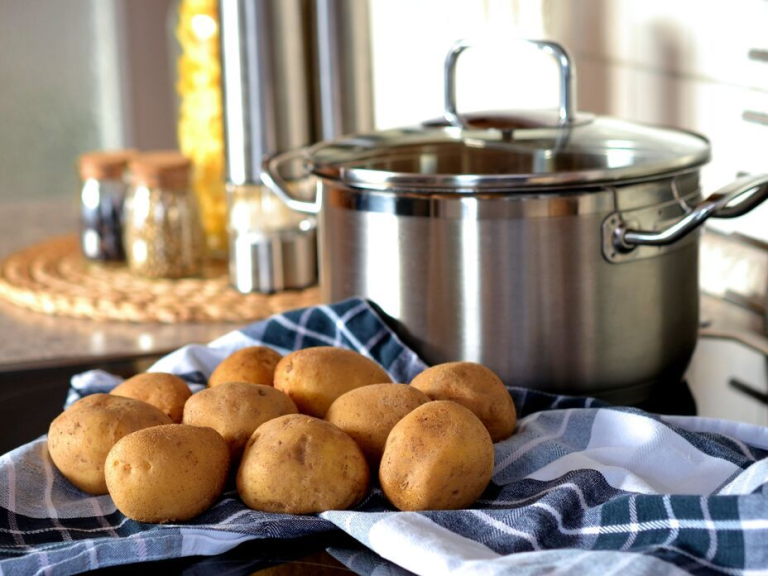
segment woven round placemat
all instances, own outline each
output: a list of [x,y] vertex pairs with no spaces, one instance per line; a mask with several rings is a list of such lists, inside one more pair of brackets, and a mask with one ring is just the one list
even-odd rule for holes
[[0,297],[20,306],[43,313],[99,320],[172,323],[187,322],[241,322],[255,320],[290,309],[315,305],[319,300],[318,288],[314,287],[305,290],[284,292],[272,295],[258,294],[242,294],[229,287],[225,263],[211,263],[201,278],[173,280],[152,280],[133,275],[124,265],[91,263],[82,257],[77,237],[67,236],[52,239],[17,252],[0,263]]

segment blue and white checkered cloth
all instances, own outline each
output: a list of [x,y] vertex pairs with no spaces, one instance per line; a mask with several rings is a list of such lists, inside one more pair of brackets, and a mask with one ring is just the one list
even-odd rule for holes
[[[768,573],[768,428],[705,418],[656,416],[636,409],[612,407],[592,399],[561,397],[510,387],[521,420],[513,437],[495,445],[496,462],[492,483],[471,510],[409,513],[394,511],[377,486],[356,509],[303,516],[262,513],[246,508],[230,488],[215,506],[191,522],[156,526],[126,519],[107,496],[94,497],[82,493],[59,474],[48,455],[44,437],[0,457],[0,574],[70,574],[105,566],[194,555],[217,555],[251,539],[294,538],[342,529],[368,548],[356,554],[337,554],[344,563],[360,573],[404,573],[404,569],[419,574],[539,574],[543,572],[586,574]],[[151,370],[177,373],[198,389],[219,362],[235,350],[248,345],[267,344],[282,353],[317,345],[348,347],[376,360],[399,382],[410,382],[426,365],[389,330],[366,301],[350,301],[289,312],[229,334],[205,346],[189,345],[160,360]],[[68,404],[87,394],[109,391],[120,379],[94,370],[73,378]]]

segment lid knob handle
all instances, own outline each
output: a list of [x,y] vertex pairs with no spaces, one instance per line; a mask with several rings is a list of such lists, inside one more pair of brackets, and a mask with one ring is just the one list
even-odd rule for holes
[[[575,68],[569,54],[562,45],[551,41],[524,39],[517,39],[510,41],[514,44],[524,43],[531,44],[554,57],[558,63],[561,88],[559,111],[560,122],[564,124],[573,122],[576,117]],[[444,85],[445,110],[444,114],[445,118],[451,125],[462,128],[468,128],[467,123],[457,110],[456,101],[456,64],[461,53],[468,48],[476,46],[476,44],[468,40],[458,40],[451,48],[446,57],[444,67],[445,72]]]

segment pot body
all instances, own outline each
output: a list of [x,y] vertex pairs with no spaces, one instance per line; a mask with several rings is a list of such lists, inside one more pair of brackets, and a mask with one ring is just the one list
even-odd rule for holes
[[700,200],[697,170],[646,181],[577,191],[452,194],[361,190],[327,178],[317,180],[322,202],[320,226],[321,290],[328,302],[358,295],[372,300],[392,319],[403,340],[430,364],[460,360],[479,362],[494,370],[506,384],[562,393],[592,395],[629,405],[646,399],[654,387],[680,381],[694,350],[698,328],[698,232],[667,248],[643,247],[624,257],[612,253],[603,231],[608,221],[616,216],[649,229],[681,217]]

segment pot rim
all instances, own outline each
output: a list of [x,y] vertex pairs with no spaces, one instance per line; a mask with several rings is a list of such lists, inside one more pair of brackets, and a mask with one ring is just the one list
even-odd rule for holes
[[320,169],[310,169],[313,175],[323,180],[360,192],[415,196],[470,196],[481,199],[485,196],[507,196],[524,198],[553,197],[568,197],[590,195],[616,188],[677,178],[700,170],[707,162],[703,161],[697,164],[690,164],[670,171],[631,177],[587,181],[577,184],[555,182],[540,184],[533,182],[516,186],[500,185],[470,186],[432,185],[412,183],[401,184],[396,181],[387,182],[385,186],[376,181],[370,182],[360,181],[338,175],[329,174]]
[[[711,148],[708,138],[692,131],[639,124],[602,116],[572,128],[529,128],[511,131],[494,129],[460,129],[453,127],[415,127],[355,135],[316,144],[303,151],[304,169],[320,177],[335,180],[357,188],[375,190],[407,190],[425,193],[447,192],[461,194],[530,191],[540,192],[652,180],[702,166],[710,160]],[[474,161],[486,171],[462,171],[467,160]],[[520,167],[539,165],[536,170],[505,171],[505,166]],[[458,164],[450,171],[441,170],[439,162]],[[567,165],[573,164],[577,169],[556,170],[558,162]],[[406,166],[413,166],[413,170],[389,169],[397,163]],[[643,137],[630,138],[637,133]]]

